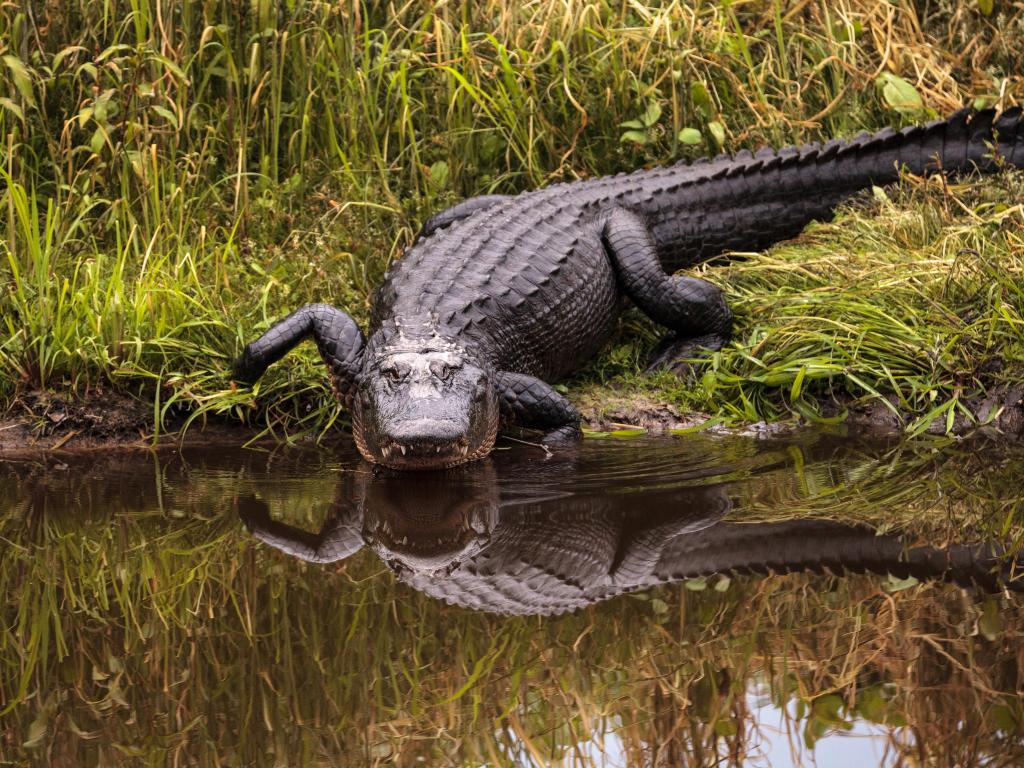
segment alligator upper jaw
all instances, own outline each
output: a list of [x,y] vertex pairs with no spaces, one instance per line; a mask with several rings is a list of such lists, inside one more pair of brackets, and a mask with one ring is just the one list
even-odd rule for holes
[[445,469],[482,458],[488,454],[496,440],[496,428],[481,434],[453,434],[440,428],[436,436],[422,434],[397,436],[375,435],[369,442],[363,456],[374,463],[399,470],[430,470]]
[[469,461],[477,457],[479,453],[472,449],[468,439],[464,437],[454,441],[433,442],[428,440],[404,441],[381,441],[377,455],[372,458],[373,462],[397,469],[437,469],[449,467]]

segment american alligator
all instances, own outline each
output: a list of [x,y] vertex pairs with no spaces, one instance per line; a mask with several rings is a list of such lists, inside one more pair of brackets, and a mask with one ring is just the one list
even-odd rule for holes
[[[725,519],[733,504],[723,484],[702,485],[701,471],[690,474],[686,485],[646,492],[641,509],[630,495],[609,493],[605,484],[581,490],[579,480],[588,476],[570,460],[499,468],[490,457],[470,467],[413,477],[368,471],[343,474],[330,518],[317,534],[271,519],[267,506],[253,497],[240,500],[239,511],[247,527],[260,540],[290,555],[312,563],[337,563],[369,547],[408,585],[435,598],[467,608],[507,614],[559,614],[643,588],[714,574],[760,574],[799,571],[868,572],[921,579],[943,579],[996,592],[999,588],[1024,589],[1024,579],[1006,580],[1014,563],[1002,560],[995,545],[913,546],[897,534],[877,534],[872,528],[809,518],[771,523],[730,522]],[[703,471],[708,476],[722,470],[715,467]]]
[[608,341],[625,298],[670,331],[653,360],[663,366],[720,348],[730,332],[732,317],[719,289],[704,280],[672,273],[731,249],[758,249],[798,234],[809,221],[827,217],[838,203],[868,186],[895,182],[902,167],[918,175],[936,171],[993,171],[1003,165],[1024,166],[1024,128],[1019,107],[1001,113],[960,111],[946,120],[844,140],[731,156],[561,184],[513,196],[491,195],[471,198],[427,220],[420,238],[387,273],[372,305],[368,340],[347,313],[325,304],[307,305],[272,326],[261,338],[247,345],[233,367],[236,380],[252,382],[303,339],[312,336],[330,370],[335,393],[352,412],[354,440],[363,456],[371,462],[407,469],[447,467],[487,455],[503,422],[543,430],[548,444],[579,436],[579,412],[551,384],[573,372]]

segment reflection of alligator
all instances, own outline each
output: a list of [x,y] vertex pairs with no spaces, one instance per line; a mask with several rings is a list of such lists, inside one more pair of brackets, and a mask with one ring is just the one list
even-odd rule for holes
[[[844,571],[889,573],[899,577],[938,578],[995,589],[1001,585],[1001,560],[990,546],[909,547],[898,535],[877,535],[870,528],[809,519],[770,523],[735,523],[722,521],[732,504],[722,485],[701,485],[648,491],[638,504],[636,496],[610,494],[606,488],[573,493],[548,476],[544,483],[521,488],[497,481],[494,463],[490,460],[446,473],[400,477],[364,472],[344,480],[332,516],[318,535],[270,519],[266,506],[250,498],[242,508],[243,519],[256,537],[297,558],[320,563],[342,560],[368,545],[409,585],[435,597],[470,608],[512,614],[554,614],[579,608],[629,591],[698,576],[728,572]],[[570,465],[545,467],[550,476],[569,471]],[[1024,588],[1024,580],[1010,583]]]
[[500,418],[548,431],[550,440],[576,435],[579,416],[570,403],[547,383],[566,376],[601,348],[611,335],[623,296],[672,332],[656,361],[670,363],[703,348],[717,349],[730,331],[731,315],[718,289],[704,280],[668,274],[731,248],[755,249],[797,234],[810,220],[827,216],[838,203],[860,189],[897,180],[900,165],[920,174],[935,169],[995,168],[993,149],[1011,165],[1024,165],[1021,112],[1013,108],[994,121],[994,112],[960,113],[946,121],[825,144],[760,152],[559,185],[513,197],[474,197],[432,218],[420,239],[390,271],[374,302],[368,343],[349,315],[327,305],[304,306],[247,347],[234,368],[238,379],[252,381],[302,339],[312,335],[330,368],[337,393],[353,410],[354,437],[361,453],[370,461],[401,468],[446,467],[487,454],[495,440]]

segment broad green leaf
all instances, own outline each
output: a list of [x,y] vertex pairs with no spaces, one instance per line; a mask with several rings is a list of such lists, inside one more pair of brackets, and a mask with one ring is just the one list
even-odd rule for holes
[[713,102],[705,85],[698,81],[691,84],[690,89],[690,94],[694,107],[702,113],[706,119],[711,119],[715,113]]
[[703,137],[700,131],[694,128],[688,127],[683,129],[679,132],[677,137],[680,143],[688,145],[695,145],[701,143]]
[[660,104],[657,101],[653,100],[648,104],[647,108],[640,119],[644,126],[650,127],[656,124],[660,118],[662,111]]
[[10,99],[5,97],[0,97],[0,107],[9,111],[16,116],[20,122],[24,123],[24,115],[20,106]]
[[620,142],[634,142],[643,145],[647,144],[649,140],[647,133],[643,131],[633,130],[625,131],[620,138]]
[[448,163],[442,160],[434,163],[430,166],[429,175],[430,186],[435,190],[441,190],[445,188],[448,182],[449,176],[449,168]]
[[915,116],[924,110],[923,100],[915,87],[901,77],[891,73],[883,73],[875,82],[881,87],[883,98],[887,105],[901,114],[909,116]]
[[94,154],[100,154],[103,148],[105,141],[105,134],[102,127],[97,127],[97,128],[92,135],[89,142],[90,148]]
[[707,581],[705,577],[701,577],[697,578],[692,578],[685,581],[684,586],[687,590],[694,591],[704,591],[707,587]]
[[724,146],[726,137],[724,126],[718,121],[710,121],[707,126],[717,146],[720,148]]
[[912,576],[902,579],[896,577],[889,574],[883,584],[884,589],[888,592],[892,593],[904,590],[913,587],[919,583],[918,579]]
[[156,105],[152,105],[151,109],[170,123],[175,130],[178,130],[179,125],[177,116],[170,110],[164,107]]
[[19,58],[11,54],[7,54],[2,57],[10,72],[16,88],[25,102],[31,106],[35,106],[35,102],[32,85],[31,77],[28,70]]

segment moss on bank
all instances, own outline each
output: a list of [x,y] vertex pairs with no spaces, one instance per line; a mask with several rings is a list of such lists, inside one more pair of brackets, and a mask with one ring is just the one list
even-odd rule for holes
[[[4,233],[0,243],[0,400],[18,406],[39,392],[85,395],[109,386],[151,404],[156,428],[214,413],[277,429],[322,431],[340,418],[313,350],[304,350],[266,377],[255,391],[235,388],[224,376],[228,359],[274,318],[307,301],[331,301],[363,319],[374,286],[428,214],[470,194],[519,191],[547,183],[747,147],[811,140],[928,118],[968,103],[1006,107],[1021,100],[1024,9],[951,2],[926,7],[882,1],[670,5],[566,3],[547,9],[492,0],[454,6],[333,4],[76,2],[39,10],[15,5],[0,8],[0,175]],[[954,416],[966,400],[1021,379],[1018,333],[1019,177],[1009,176],[960,189],[916,184],[846,211],[835,224],[814,227],[796,243],[695,270],[724,287],[739,319],[736,338],[693,387],[639,375],[655,330],[636,316],[625,317],[620,341],[568,386],[652,390],[656,399],[730,420],[836,417],[851,400],[866,397],[889,401],[911,433],[934,417]]]

